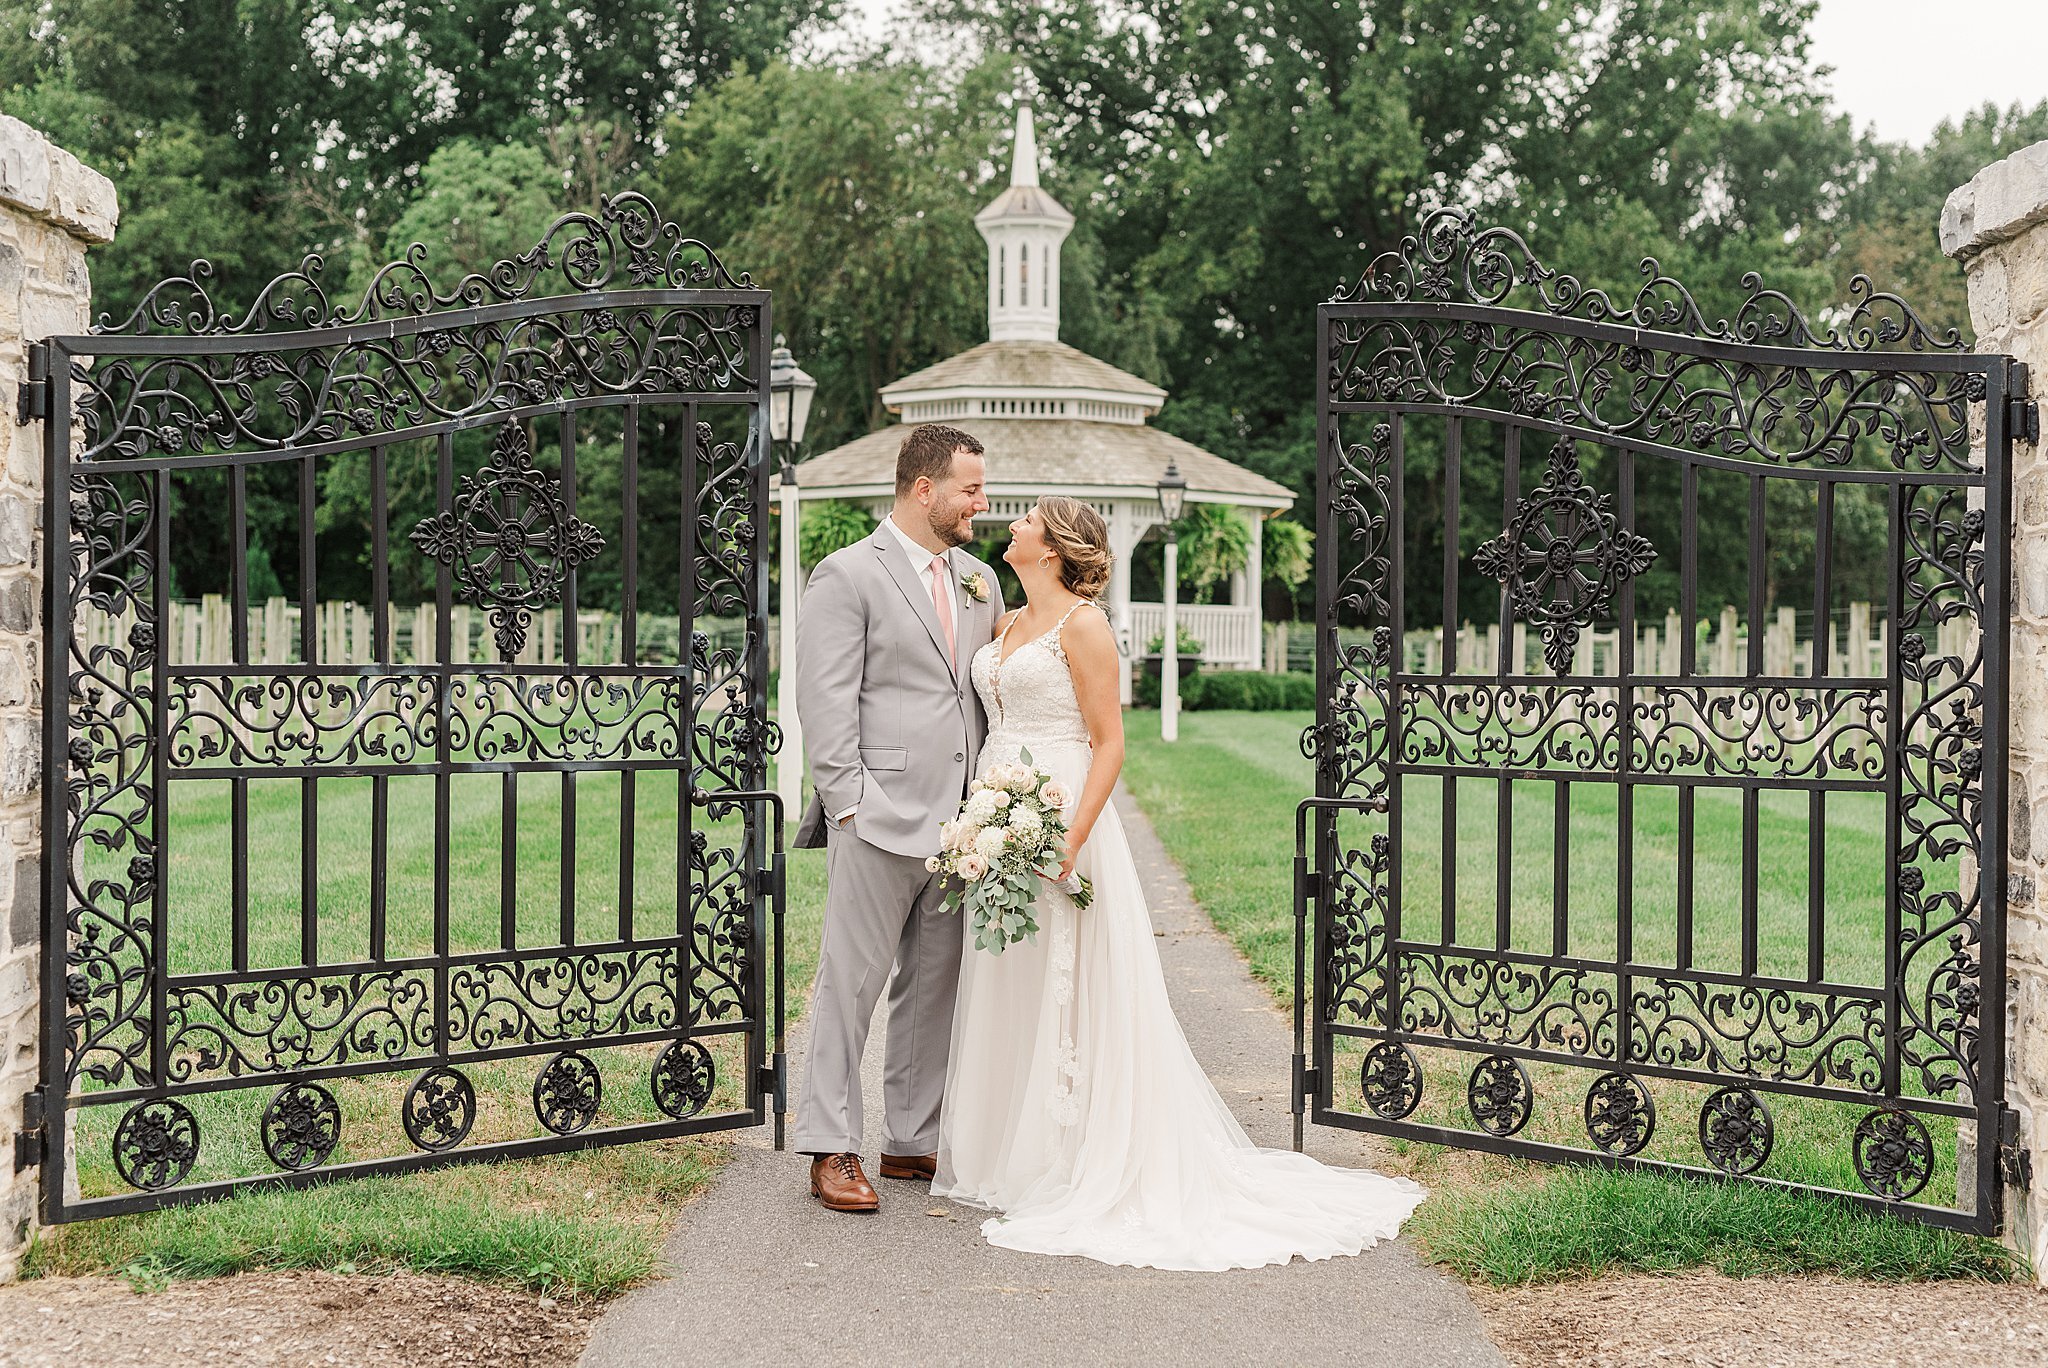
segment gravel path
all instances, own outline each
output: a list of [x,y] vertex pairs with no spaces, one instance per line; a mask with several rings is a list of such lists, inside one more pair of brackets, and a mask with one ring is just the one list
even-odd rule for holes
[[[882,1181],[883,1211],[875,1218],[824,1213],[806,1196],[804,1160],[749,1135],[736,1145],[734,1160],[685,1216],[667,1248],[674,1276],[630,1295],[601,1318],[582,1362],[588,1368],[631,1368],[684,1361],[737,1365],[1001,1364],[1306,1362],[1339,1356],[1346,1363],[1404,1368],[1503,1364],[1467,1292],[1395,1242],[1359,1257],[1221,1274],[1170,1273],[1023,1254],[990,1247],[979,1236],[980,1213],[933,1200],[919,1185]],[[1183,879],[1126,793],[1116,799],[1147,884],[1169,985],[1191,1045],[1252,1137],[1273,1147],[1288,1144],[1289,1023],[1198,909]],[[1368,1163],[1360,1137],[1321,1129],[1310,1150],[1330,1163]],[[878,1112],[882,1025],[878,1018],[868,1056],[869,1116]],[[800,1086],[801,1037],[790,1049]],[[879,1142],[869,1135],[870,1166]]]

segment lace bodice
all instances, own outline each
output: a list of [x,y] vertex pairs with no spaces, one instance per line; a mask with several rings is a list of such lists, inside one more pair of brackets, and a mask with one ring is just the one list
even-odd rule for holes
[[1046,634],[1020,644],[1003,659],[1005,640],[1016,623],[1014,617],[1002,634],[979,650],[971,662],[971,677],[989,721],[988,745],[993,748],[1009,743],[1087,742],[1089,738],[1060,636],[1067,622],[1084,604],[1076,603]]

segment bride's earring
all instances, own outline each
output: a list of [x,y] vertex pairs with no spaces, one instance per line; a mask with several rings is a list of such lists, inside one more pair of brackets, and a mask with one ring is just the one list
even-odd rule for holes
[[1039,569],[1047,568],[1053,559],[1052,555],[1048,554],[1040,557],[1038,561]]

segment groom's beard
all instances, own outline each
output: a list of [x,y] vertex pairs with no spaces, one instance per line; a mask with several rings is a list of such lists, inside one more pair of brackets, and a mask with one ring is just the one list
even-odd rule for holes
[[928,525],[933,535],[949,548],[962,546],[972,540],[971,521],[966,531],[962,531],[957,517],[942,523],[928,513],[927,517]]

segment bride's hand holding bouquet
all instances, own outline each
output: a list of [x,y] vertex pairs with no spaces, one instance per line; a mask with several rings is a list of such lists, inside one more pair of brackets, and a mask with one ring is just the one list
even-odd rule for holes
[[1016,941],[1034,939],[1039,928],[1034,913],[1040,878],[1051,881],[1080,907],[1086,907],[1094,894],[1089,881],[1072,875],[1073,856],[1067,853],[1068,828],[1064,814],[1073,797],[1065,785],[1038,769],[1025,749],[1016,763],[995,765],[973,782],[956,818],[941,827],[941,852],[925,861],[928,869],[953,875],[945,896],[949,907],[970,911],[976,946],[998,955]]

